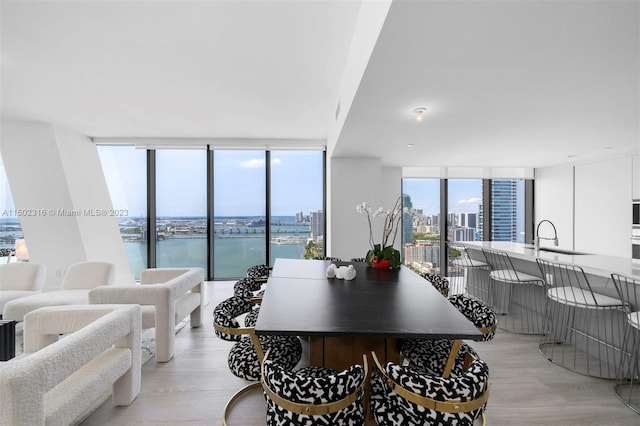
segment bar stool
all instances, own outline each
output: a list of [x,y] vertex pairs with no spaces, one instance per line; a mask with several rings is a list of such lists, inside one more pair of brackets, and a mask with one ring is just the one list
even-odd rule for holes
[[536,259],[545,280],[547,299],[543,332],[539,348],[542,354],[550,361],[577,373],[593,377],[612,379],[616,378],[616,361],[619,357],[623,331],[623,315],[627,310],[627,305],[620,299],[603,294],[594,291],[582,267]]
[[630,306],[626,318],[624,337],[619,366],[617,370],[617,375],[616,384],[614,388],[617,396],[624,404],[636,413],[640,414],[640,391],[634,387],[640,386],[640,281],[624,276],[617,274],[612,274],[612,278],[621,300]]
[[490,297],[490,304],[497,313],[504,315],[504,321],[498,321],[498,328],[508,331],[523,334],[540,334],[542,330],[542,323],[544,308],[544,283],[543,278],[515,270],[510,255],[503,251],[482,249],[491,270],[489,276],[491,280]]
[[464,270],[464,283],[455,287],[462,287],[462,291],[452,291],[453,294],[465,293],[476,298],[486,304],[490,304],[489,290],[490,286],[489,274],[490,268],[486,262],[470,258],[466,245],[453,243],[449,247],[449,255],[452,260],[452,264],[456,267]]

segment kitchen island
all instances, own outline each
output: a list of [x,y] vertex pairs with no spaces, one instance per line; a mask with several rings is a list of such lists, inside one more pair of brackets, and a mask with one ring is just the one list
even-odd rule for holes
[[[549,360],[579,373],[597,377],[613,378],[621,355],[623,331],[626,321],[626,312],[621,308],[606,310],[585,308],[574,304],[564,304],[565,313],[551,321],[545,317],[545,313],[558,312],[560,304],[547,298],[547,287],[534,289],[526,300],[535,299],[536,303],[531,306],[521,306],[509,313],[504,304],[495,303],[504,299],[499,296],[505,293],[503,284],[489,280],[489,288],[487,292],[489,299],[485,301],[499,313],[515,317],[533,313],[543,322],[541,345],[541,351]],[[569,275],[554,275],[547,273],[544,277],[537,263],[537,259],[582,268],[593,292],[619,299],[611,274],[617,273],[640,281],[640,260],[629,258],[583,253],[551,247],[542,247],[537,250],[533,245],[511,242],[475,241],[464,243],[471,258],[485,261],[483,250],[499,250],[509,254],[515,270],[544,278],[551,282],[555,280],[570,278],[570,286],[587,288],[585,283],[581,284]],[[479,278],[476,274],[488,274],[489,270],[476,269],[468,271],[467,283]],[[524,286],[514,285],[509,297],[518,292],[532,291]],[[632,300],[630,309],[635,311],[640,310],[640,300]],[[603,336],[599,334],[598,330],[611,330]],[[534,306],[546,306],[543,310],[535,309]],[[555,354],[562,353],[561,357]],[[500,317],[498,323],[500,328]]]

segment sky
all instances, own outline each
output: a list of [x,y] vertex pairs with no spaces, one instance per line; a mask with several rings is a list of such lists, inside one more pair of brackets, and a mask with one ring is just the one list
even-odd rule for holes
[[[406,178],[403,181],[403,194],[410,195],[413,209],[421,209],[424,215],[438,215],[440,212],[440,179]],[[448,179],[449,202],[448,211],[456,213],[469,212],[478,212],[478,208],[482,201],[482,179]]]
[[[244,151],[220,150],[214,152],[214,196],[215,216],[252,216],[265,217],[265,151]],[[206,150],[178,150],[164,149],[156,151],[156,203],[158,216],[206,216]],[[271,151],[271,213],[275,216],[292,216],[299,212],[306,214],[322,209],[322,151]],[[146,215],[146,151],[122,146],[98,146],[101,160],[115,209],[128,209],[131,217]]]

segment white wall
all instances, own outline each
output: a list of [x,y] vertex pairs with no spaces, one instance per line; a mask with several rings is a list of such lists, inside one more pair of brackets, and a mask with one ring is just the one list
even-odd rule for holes
[[[559,248],[570,250],[574,250],[574,213],[573,190],[574,186],[573,177],[573,167],[567,166],[562,168],[542,169],[535,169],[535,183],[534,216],[536,220],[536,225],[542,220],[546,219],[551,221],[556,227],[559,243]],[[542,224],[540,228],[540,236],[551,237],[554,232],[548,224]],[[541,246],[553,246],[553,241],[541,240]]]
[[[629,155],[621,157],[594,162],[560,167],[536,169],[535,188],[535,215],[537,222],[543,219],[549,219],[555,224],[558,231],[560,248],[598,254],[627,257],[631,256],[631,242],[632,159]],[[549,228],[541,228],[546,236]],[[551,243],[543,241],[543,246]]]
[[[347,260],[354,257],[364,257],[369,249],[369,230],[365,214],[356,212],[356,206],[363,202],[369,203],[374,209],[380,207],[391,208],[400,194],[401,188],[401,168],[382,168],[380,158],[330,158],[330,172],[329,215],[331,221],[327,231],[329,244],[327,248],[327,254]],[[380,243],[382,220],[374,220],[374,239]],[[399,247],[401,241],[396,241],[396,246]]]
[[19,217],[32,262],[44,264],[47,269],[46,289],[59,288],[62,278],[68,266],[75,262],[87,260],[103,260],[115,263],[117,280],[120,285],[133,282],[115,216],[90,215],[89,211],[111,210],[111,202],[96,148],[89,138],[65,129],[45,123],[11,123],[3,122],[0,147],[7,175],[17,209],[30,209],[40,214]]
[[575,166],[575,244],[576,250],[585,252],[627,257],[631,257],[631,244],[630,240],[632,219],[631,203],[632,197],[632,167],[631,156],[589,164]]

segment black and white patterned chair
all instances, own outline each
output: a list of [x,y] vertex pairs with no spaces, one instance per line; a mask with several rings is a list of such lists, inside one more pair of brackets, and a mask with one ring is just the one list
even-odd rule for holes
[[262,284],[266,282],[270,273],[271,269],[268,265],[264,264],[257,264],[259,265],[254,265],[247,269],[247,277],[253,279],[253,280]]
[[366,259],[363,257],[355,257],[350,259],[350,262],[362,262],[362,263],[366,262]]
[[250,312],[253,306],[250,300],[242,297],[232,296],[215,307],[213,315],[213,322],[215,333],[220,339],[236,342],[232,347],[228,356],[228,364],[231,371],[236,376],[253,382],[241,389],[233,395],[225,407],[223,415],[223,424],[225,424],[228,411],[232,404],[242,396],[253,389],[260,387],[261,364],[266,350],[272,350],[274,360],[286,370],[290,370],[296,366],[302,357],[302,346],[300,340],[293,336],[257,336],[253,327],[241,327],[237,318]]
[[372,353],[377,369],[372,381],[370,402],[373,415],[377,424],[382,426],[413,425],[473,425],[474,421],[483,416],[489,394],[489,369],[486,363],[470,354],[467,355],[463,371],[455,377],[446,378],[421,372],[412,368],[389,362],[381,366],[375,354]]
[[270,350],[263,361],[262,384],[267,401],[266,425],[363,425],[365,418],[363,403],[365,383],[368,373],[367,359],[363,355],[363,365],[353,365],[340,372],[335,371],[328,375],[326,369],[316,369],[310,368],[295,372],[289,371],[276,361],[271,359]]
[[449,281],[444,277],[440,275],[428,273],[421,273],[420,276],[427,280],[442,294],[447,297],[449,293]]
[[342,259],[337,257],[323,256],[317,256],[312,258],[314,259],[312,260],[328,260],[334,262],[342,262]]
[[244,323],[245,327],[255,327],[264,290],[261,290],[261,284],[253,279],[249,277],[238,280],[234,285],[234,296],[248,300],[252,303],[253,309],[245,315]]
[[[406,339],[401,346],[401,353],[404,359],[408,361],[410,365],[432,374],[445,375],[451,374],[456,375],[460,370],[467,352],[476,357],[478,356],[470,346],[461,343],[455,359],[450,359],[451,352],[454,348],[456,341],[448,339]],[[447,298],[467,319],[473,323],[484,336],[482,341],[488,341],[494,338],[497,325],[497,316],[491,308],[478,300],[464,295],[455,295]],[[447,362],[450,363],[447,369]]]

